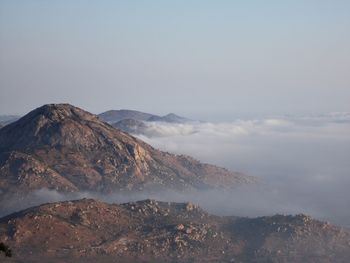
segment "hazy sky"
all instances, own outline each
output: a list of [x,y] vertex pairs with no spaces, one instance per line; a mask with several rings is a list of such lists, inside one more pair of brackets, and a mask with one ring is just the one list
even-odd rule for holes
[[0,0],[0,114],[11,113],[22,114],[42,104],[53,102],[68,102],[96,113],[109,109],[130,108],[161,114],[173,112],[201,119],[244,114],[298,113],[307,112],[350,111],[350,1],[332,0],[251,1],[207,0],[109,1],[105,0],[91,1]]

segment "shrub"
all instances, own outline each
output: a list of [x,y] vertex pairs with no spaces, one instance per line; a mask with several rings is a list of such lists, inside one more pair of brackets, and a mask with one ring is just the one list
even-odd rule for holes
[[6,257],[12,257],[12,250],[6,245],[2,242],[0,242],[0,252],[4,252],[4,253]]

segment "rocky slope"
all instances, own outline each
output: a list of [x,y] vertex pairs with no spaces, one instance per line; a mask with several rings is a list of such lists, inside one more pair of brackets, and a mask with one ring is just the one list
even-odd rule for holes
[[4,127],[0,131],[0,194],[13,193],[23,193],[42,188],[55,189],[59,191],[93,191],[106,192],[164,188],[171,188],[176,190],[222,188],[232,188],[238,185],[253,182],[254,178],[211,165],[202,163],[186,156],[179,156],[157,150],[142,141],[131,136],[101,121],[98,117],[83,110],[67,104],[50,104],[34,110],[19,120]]
[[101,262],[168,262],[290,262],[326,263],[347,262],[350,256],[350,233],[343,229],[310,218],[304,215],[263,217],[254,219],[230,217],[221,217],[210,215],[194,204],[166,203],[149,200],[118,205],[104,203],[90,199],[49,204],[28,209],[0,219],[0,242],[6,243],[13,251],[13,262],[45,262],[74,262],[85,262],[89,260]]

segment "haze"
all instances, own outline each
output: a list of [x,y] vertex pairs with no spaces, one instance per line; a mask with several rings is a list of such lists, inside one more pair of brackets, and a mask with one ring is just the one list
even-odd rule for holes
[[129,108],[160,114],[175,112],[194,119],[217,120],[231,120],[236,117],[278,113],[307,113],[337,111],[349,111],[350,85],[350,34],[350,1],[208,1],[204,0],[154,1],[34,1],[2,0],[0,6],[0,114],[23,114],[40,105],[52,102],[67,102],[97,113],[110,109]]
[[197,202],[213,212],[230,215],[253,216],[271,215],[276,213],[285,214],[292,214],[305,213],[322,220],[329,220],[334,223],[349,226],[350,218],[350,212],[348,208],[350,201],[350,194],[348,190],[350,185],[348,156],[350,156],[350,113],[335,113],[322,116],[287,117],[271,119],[238,120],[234,122],[214,123],[165,124],[157,123],[150,124],[145,134],[139,137],[157,148],[180,154],[187,154],[205,162],[211,163],[257,176],[261,181],[262,185],[242,188],[227,194],[212,191],[200,195],[194,194],[184,197],[179,195],[178,200],[186,199]]
[[147,123],[143,135],[137,135],[143,140],[160,149],[177,154],[186,154],[194,157],[204,162],[215,164],[233,170],[256,176],[259,180],[259,184],[239,187],[229,192],[215,190],[189,191],[180,193],[172,190],[161,191],[155,190],[148,192],[116,193],[107,195],[88,192],[73,193],[68,195],[44,189],[38,190],[25,199],[6,201],[7,208],[0,212],[0,216],[35,205],[52,201],[90,197],[96,198],[110,202],[126,202],[150,198],[163,201],[192,202],[196,203],[211,213],[222,215],[248,216],[252,217],[277,214],[295,214],[304,213],[321,220],[327,220],[338,225],[350,227],[349,192],[350,180],[349,175],[350,165],[348,156],[350,156],[350,113],[333,113],[328,115],[242,120],[212,123],[207,122],[169,123],[155,122]]
[[[208,121],[188,124],[152,124],[142,139],[156,147],[171,152],[188,154],[204,161],[257,176],[266,182],[266,189],[240,190],[228,196],[213,192],[202,195],[179,195],[175,193],[161,194],[153,198],[165,198],[170,201],[197,201],[212,212],[249,216],[254,216],[277,213],[305,213],[343,225],[349,225],[350,213],[348,207],[350,200],[349,190],[350,122],[350,48],[350,1],[335,0],[285,1],[211,1],[207,0],[147,1],[33,1],[3,0],[0,4],[0,114],[24,114],[44,104],[66,102],[95,113],[113,109],[132,109],[162,115],[172,112],[196,120]],[[48,195],[60,199],[67,197],[39,191],[38,203]],[[143,196],[116,197],[110,199],[119,201],[148,197],[147,193]],[[334,113],[323,115],[318,113]]]

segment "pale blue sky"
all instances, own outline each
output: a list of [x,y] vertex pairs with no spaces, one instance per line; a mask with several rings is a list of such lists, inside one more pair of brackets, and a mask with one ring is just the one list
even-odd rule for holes
[[53,102],[68,102],[97,113],[108,109],[129,108],[161,114],[173,112],[200,119],[255,114],[301,113],[337,111],[350,111],[350,1],[311,1],[252,1],[206,0],[92,1],[0,0],[0,114],[11,113],[23,113],[43,104]]

